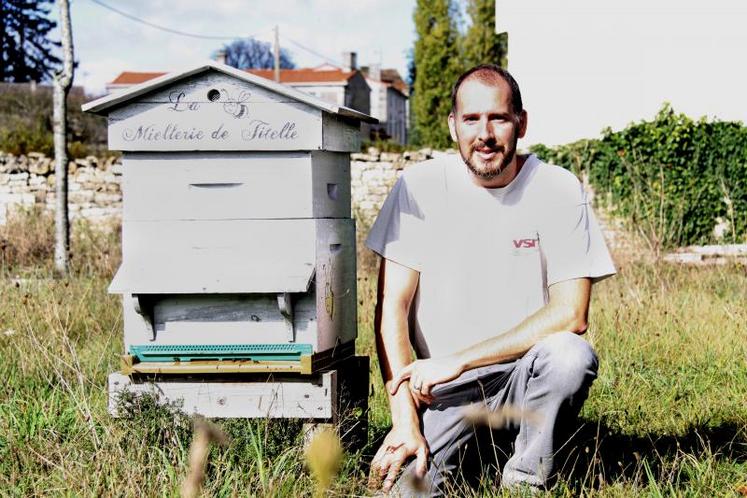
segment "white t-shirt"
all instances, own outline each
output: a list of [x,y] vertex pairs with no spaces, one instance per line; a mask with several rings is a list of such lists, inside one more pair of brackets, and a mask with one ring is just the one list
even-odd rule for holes
[[548,303],[548,286],[567,279],[591,277],[595,282],[616,272],[598,225],[579,180],[566,169],[543,163],[533,155],[528,157],[516,178],[507,187],[490,189],[476,185],[458,154],[419,163],[406,169],[389,194],[366,240],[366,245],[381,256],[420,272],[419,284],[411,312],[411,333],[416,354],[421,358],[440,357],[505,332]]

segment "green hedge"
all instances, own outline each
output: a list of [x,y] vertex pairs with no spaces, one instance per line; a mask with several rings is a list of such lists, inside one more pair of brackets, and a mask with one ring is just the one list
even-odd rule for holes
[[617,132],[606,129],[599,140],[585,140],[553,148],[537,145],[529,149],[544,160],[570,169],[577,174],[586,174],[602,200],[612,212],[623,217],[657,249],[693,244],[715,243],[714,228],[719,221],[726,221],[729,227],[718,242],[744,242],[747,238],[747,127],[737,122],[693,120],[683,114],[678,114],[666,103],[653,121],[642,121]]
[[[27,84],[0,83],[0,150],[16,155],[21,155],[30,152],[39,152],[49,156],[54,156],[52,125],[53,103],[51,86],[37,85],[35,89]],[[94,97],[86,95],[80,87],[74,87],[68,97],[68,152],[73,158],[84,157],[88,155],[107,155],[106,140],[106,118],[82,112],[81,105]]]

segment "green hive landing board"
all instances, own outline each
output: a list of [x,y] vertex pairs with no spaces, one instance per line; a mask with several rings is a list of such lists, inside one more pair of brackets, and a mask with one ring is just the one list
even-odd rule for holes
[[129,352],[141,362],[162,362],[185,361],[218,360],[286,361],[300,361],[302,355],[311,355],[313,351],[311,344],[258,344],[248,345],[242,344],[240,345],[131,345]]

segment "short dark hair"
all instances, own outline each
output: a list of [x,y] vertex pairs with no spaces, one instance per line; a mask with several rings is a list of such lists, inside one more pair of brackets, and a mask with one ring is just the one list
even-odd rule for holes
[[496,77],[503,79],[509,85],[511,92],[511,101],[514,114],[520,114],[523,110],[523,106],[521,94],[518,84],[511,74],[505,69],[495,64],[483,64],[471,68],[462,74],[457,80],[452,88],[451,97],[451,112],[456,114],[457,93],[463,82],[473,77],[487,83],[491,83],[495,81]]

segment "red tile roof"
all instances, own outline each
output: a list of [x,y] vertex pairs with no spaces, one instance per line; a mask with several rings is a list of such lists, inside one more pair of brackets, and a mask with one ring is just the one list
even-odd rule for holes
[[[308,68],[301,69],[289,69],[280,71],[280,83],[302,83],[347,82],[355,73],[355,71],[344,71],[339,69],[333,70],[319,70]],[[247,72],[272,80],[274,79],[274,70],[270,69],[252,69]]]
[[[344,71],[339,69],[333,70],[319,70],[308,68],[301,69],[282,69],[280,72],[280,79],[281,83],[345,83],[354,75],[356,71]],[[113,85],[133,85],[142,83],[166,74],[162,72],[134,72],[126,71],[119,74],[110,84]],[[246,71],[267,79],[274,80],[274,70],[270,69],[251,69]]]
[[166,74],[162,72],[132,72],[126,71],[119,74],[110,84],[115,85],[130,85],[139,84]]

